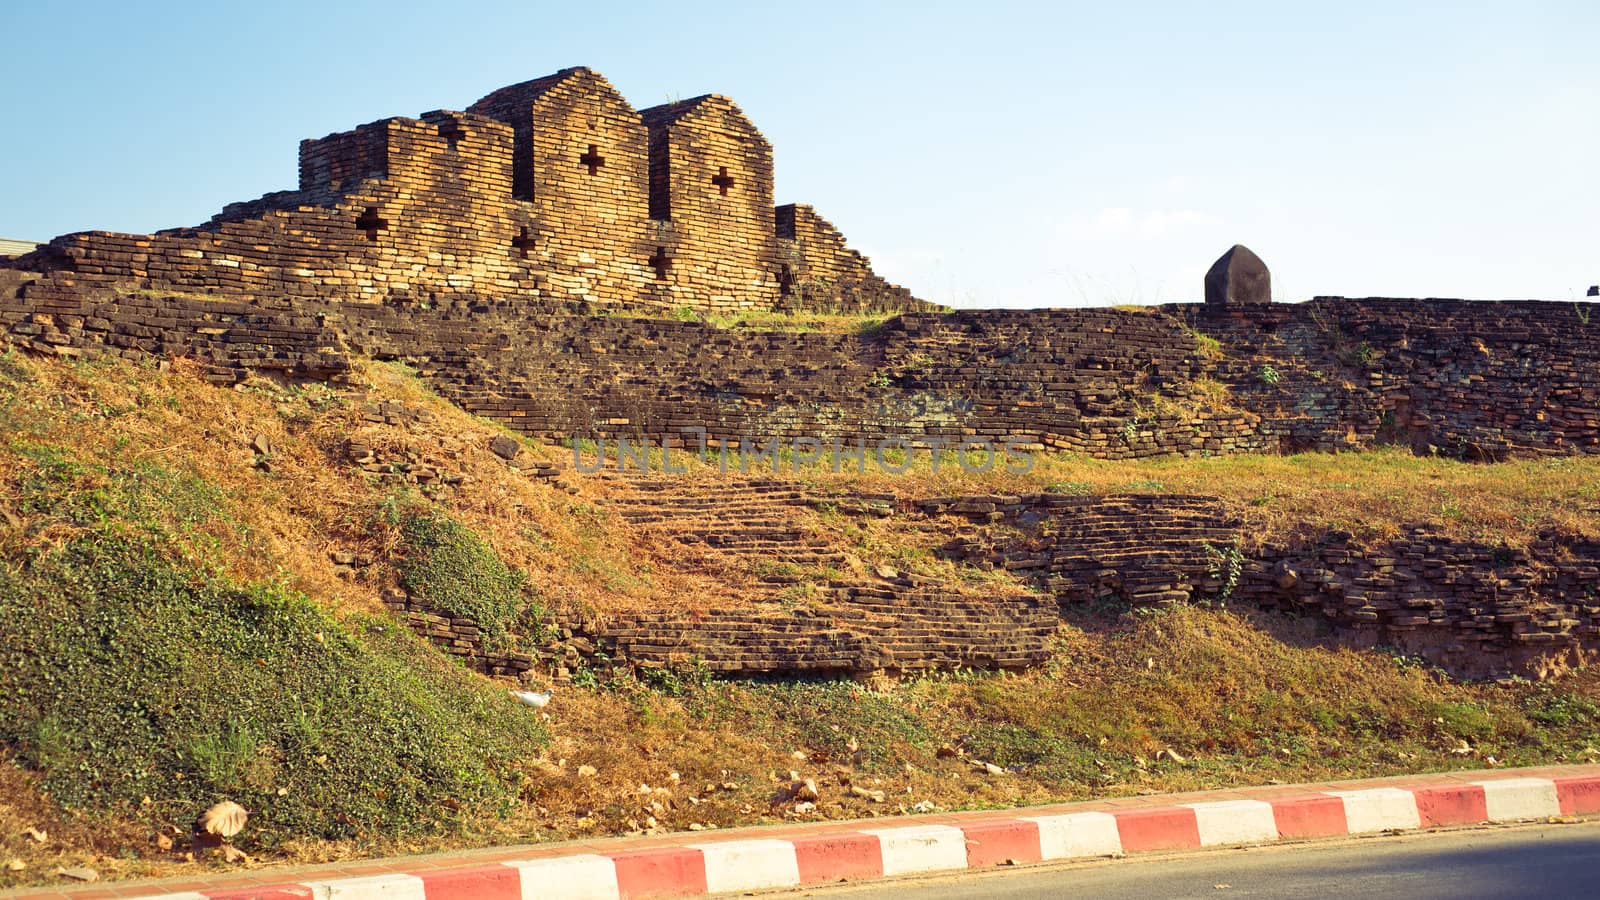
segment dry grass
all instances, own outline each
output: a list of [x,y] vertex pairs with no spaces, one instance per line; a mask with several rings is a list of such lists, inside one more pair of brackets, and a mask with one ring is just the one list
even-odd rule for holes
[[[1027,473],[1007,472],[1005,456],[997,455],[992,471],[980,473],[964,470],[947,450],[935,472],[930,451],[913,451],[906,472],[895,475],[878,467],[869,445],[864,474],[848,456],[839,472],[833,472],[827,459],[795,468],[786,460],[774,474],[765,461],[751,467],[752,476],[788,478],[820,490],[889,492],[906,497],[1020,493],[1050,491],[1087,496],[1126,493],[1189,494],[1217,497],[1244,521],[1247,543],[1283,539],[1297,534],[1342,528],[1372,541],[1395,536],[1404,525],[1426,524],[1455,537],[1523,547],[1543,531],[1588,538],[1600,538],[1600,457],[1563,457],[1485,464],[1414,455],[1403,448],[1381,447],[1358,454],[1241,455],[1151,458],[1133,461],[1112,461],[1065,453],[1034,453]],[[684,484],[736,477],[719,471],[716,459],[703,460],[674,453],[673,465],[688,464]],[[971,465],[981,467],[986,460],[974,453]],[[889,466],[901,465],[890,449]]]
[[[1488,755],[1508,765],[1587,760],[1600,742],[1600,690],[1591,672],[1545,686],[1462,686],[1387,653],[1339,649],[1314,621],[1182,608],[1148,617],[1085,613],[1063,628],[1052,665],[1015,677],[958,674],[872,689],[849,683],[702,683],[687,672],[648,687],[630,678],[560,692],[551,706],[549,754],[527,760],[522,802],[504,815],[465,822],[459,832],[403,843],[378,834],[345,843],[290,842],[272,862],[320,860],[491,843],[794,819],[792,807],[770,802],[791,768],[824,786],[814,819],[889,814],[927,803],[946,810],[1208,787],[1483,766]],[[529,573],[547,603],[599,611],[659,605],[690,609],[740,602],[752,573],[664,546],[613,518],[596,502],[617,489],[611,480],[573,475],[576,495],[536,484],[487,451],[497,427],[459,412],[397,367],[366,365],[342,394],[257,381],[233,391],[209,386],[182,360],[166,371],[126,364],[39,362],[6,358],[0,372],[0,506],[17,510],[23,482],[43,471],[34,448],[48,446],[85,465],[69,489],[92,493],[96,469],[148,461],[190,474],[217,489],[226,520],[203,522],[207,560],[241,581],[281,581],[337,611],[370,611],[393,574],[381,562],[348,579],[334,574],[330,550],[383,556],[396,537],[374,516],[398,489],[342,460],[347,438],[469,477],[454,491],[408,490],[482,535],[506,562]],[[848,475],[815,468],[785,475],[823,491],[882,490],[904,496],[1056,490],[1076,494],[1164,492],[1217,495],[1245,519],[1251,541],[1282,537],[1306,528],[1344,527],[1376,538],[1416,521],[1462,536],[1522,543],[1544,529],[1596,537],[1600,460],[1574,459],[1471,465],[1384,449],[1363,455],[1162,459],[1123,464],[1063,455],[1038,456],[1030,473],[970,475],[947,462],[937,474],[919,453],[908,475]],[[0,762],[0,855],[29,863],[15,884],[58,865],[91,864],[109,875],[178,874],[194,870],[152,850],[159,822],[66,814],[40,795],[30,775]],[[978,593],[994,588],[927,552],[942,536],[902,520],[847,517],[821,509],[800,518],[865,564],[880,561],[939,575]],[[390,399],[434,415],[412,427],[367,422],[359,403]],[[60,523],[7,532],[0,516],[0,554],[63,538]],[[997,777],[936,753],[945,744],[1009,769]],[[713,464],[691,461],[684,489],[726,480]],[[274,445],[270,472],[258,468],[248,442],[260,433]],[[847,796],[842,779],[887,792],[882,804]],[[28,826],[52,833],[45,846],[16,838]],[[570,451],[534,446],[529,451],[569,465]],[[1162,749],[1177,750],[1186,763],[1154,759]]]
[[[872,816],[907,812],[923,802],[944,809],[994,807],[1280,782],[1301,782],[1480,767],[1591,760],[1600,741],[1600,696],[1593,673],[1551,685],[1467,686],[1387,653],[1340,648],[1316,622],[1184,607],[1148,618],[1085,616],[1062,630],[1058,659],[1048,668],[1021,675],[948,675],[874,689],[848,683],[709,683],[667,695],[624,680],[598,690],[567,692],[552,707],[553,758],[566,760],[565,774],[541,780],[521,818],[507,824],[513,834],[564,837],[663,828]],[[801,814],[771,800],[792,770],[818,781],[824,794],[816,812]],[[939,759],[941,746],[1006,767],[1005,775],[987,775],[962,758]],[[846,782],[886,791],[882,804],[848,796]],[[573,774],[582,763],[599,769],[596,779]],[[1182,762],[1156,758],[1161,750],[1176,751]],[[640,793],[640,784],[668,792]]]
[[[217,559],[231,575],[243,581],[279,580],[340,610],[376,610],[380,589],[393,581],[385,566],[369,568],[353,579],[338,577],[328,561],[334,550],[384,559],[399,538],[376,514],[387,501],[434,502],[486,539],[508,564],[535,574],[538,589],[551,602],[601,611],[621,605],[653,605],[721,594],[719,586],[702,575],[673,568],[665,550],[618,526],[594,501],[607,490],[597,482],[576,497],[512,472],[487,446],[504,429],[469,416],[427,391],[401,368],[368,364],[355,376],[355,389],[337,395],[319,386],[297,389],[257,378],[231,391],[206,384],[191,363],[179,359],[167,372],[108,363],[57,364],[12,359],[21,376],[5,383],[6,443],[0,447],[0,491],[10,491],[38,465],[19,449],[46,446],[90,467],[123,466],[139,460],[172,467],[220,489],[232,526],[213,527]],[[467,476],[459,488],[431,491],[386,480],[344,462],[344,443],[353,439],[372,446],[384,462],[415,458],[437,469]],[[393,401],[433,414],[433,420],[410,426],[368,422],[361,404]],[[270,472],[256,467],[255,436],[266,436],[272,448]],[[530,446],[533,457],[561,458],[561,448]],[[89,491],[95,476],[87,473],[75,488]]]

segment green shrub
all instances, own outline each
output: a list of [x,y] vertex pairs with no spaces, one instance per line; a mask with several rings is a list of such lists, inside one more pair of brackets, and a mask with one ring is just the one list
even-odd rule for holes
[[536,636],[540,627],[541,609],[530,600],[531,591],[524,573],[508,568],[478,535],[451,519],[425,510],[406,510],[399,517],[403,541],[402,556],[397,565],[402,581],[411,594],[442,614],[470,619],[478,625],[486,650],[508,649],[515,636]]
[[511,801],[518,784],[513,763],[547,738],[539,721],[393,623],[375,619],[342,623],[304,597],[277,586],[243,585],[175,562],[170,547],[149,538],[100,527],[30,559],[0,563],[0,741],[42,774],[44,788],[62,806],[113,815],[137,810],[159,822],[184,823],[216,799],[233,798],[252,812],[248,845],[269,849],[288,838],[390,837],[439,831],[462,812]]

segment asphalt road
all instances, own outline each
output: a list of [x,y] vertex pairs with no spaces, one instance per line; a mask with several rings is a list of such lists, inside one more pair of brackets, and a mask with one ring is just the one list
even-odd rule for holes
[[1086,897],[1135,900],[1150,898],[1204,898],[1216,900],[1239,897],[1304,898],[1508,898],[1600,898],[1600,822],[1591,823],[1474,829],[1160,856],[934,876],[883,883],[792,891],[789,896],[867,900],[967,900],[1032,900],[1036,898]]

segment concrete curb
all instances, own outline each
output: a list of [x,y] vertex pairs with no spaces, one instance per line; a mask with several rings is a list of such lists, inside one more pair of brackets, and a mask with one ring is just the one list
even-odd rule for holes
[[[170,900],[501,900],[686,897],[933,872],[1160,851],[1262,844],[1278,841],[1600,814],[1600,766],[1478,772],[1289,788],[1275,787],[1125,801],[1126,808],[1084,809],[1088,804],[921,818],[913,824],[890,824],[894,819],[787,829],[743,829],[741,835],[773,833],[771,837],[706,838],[701,835],[634,841],[597,852],[528,852],[525,859],[499,859],[489,864],[464,860],[407,870],[407,859],[386,861],[386,873],[175,891],[157,885],[115,884],[93,889],[12,896],[23,898],[149,897]],[[1222,796],[1185,803],[1186,797]]]

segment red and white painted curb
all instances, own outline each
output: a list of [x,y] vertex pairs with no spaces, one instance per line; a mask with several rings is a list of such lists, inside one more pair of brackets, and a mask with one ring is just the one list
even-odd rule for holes
[[1275,841],[1600,814],[1600,773],[1550,778],[1511,776],[1429,783],[1424,786],[1321,790],[1264,799],[1233,799],[1125,809],[1002,816],[953,819],[959,824],[915,824],[764,839],[731,839],[602,853],[586,853],[400,874],[318,880],[275,886],[143,895],[176,900],[501,900],[683,897],[912,874],[1147,852],[1261,844]]

